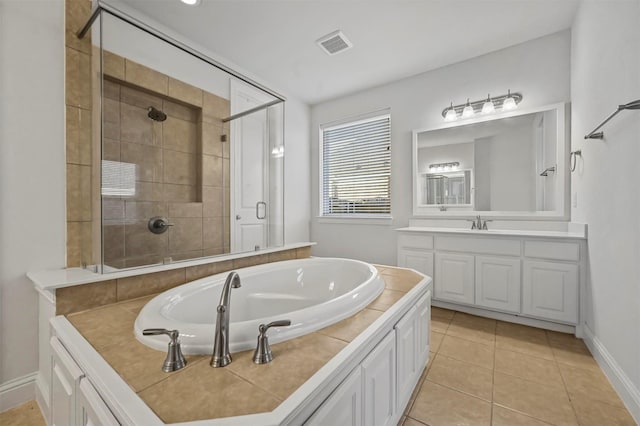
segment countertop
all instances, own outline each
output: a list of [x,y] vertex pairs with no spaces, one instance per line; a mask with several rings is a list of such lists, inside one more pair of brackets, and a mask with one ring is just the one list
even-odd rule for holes
[[184,422],[259,413],[272,411],[409,291],[424,278],[420,275],[405,269],[376,265],[385,282],[385,288],[379,297],[357,314],[326,328],[295,339],[272,345],[274,360],[269,364],[257,365],[252,362],[252,350],[232,354],[233,362],[225,368],[210,368],[208,356],[187,356],[187,367],[174,373],[165,373],[160,370],[166,353],[151,349],[138,342],[133,333],[133,324],[140,310],[154,295],[71,314],[66,317],[107,362],[154,412],[166,423]]
[[425,233],[436,233],[461,234],[483,236],[508,236],[531,237],[540,237],[562,239],[586,239],[585,233],[581,232],[552,231],[546,230],[530,230],[508,229],[497,229],[481,230],[465,228],[431,227],[422,227],[414,226],[395,229],[397,231],[402,232]]

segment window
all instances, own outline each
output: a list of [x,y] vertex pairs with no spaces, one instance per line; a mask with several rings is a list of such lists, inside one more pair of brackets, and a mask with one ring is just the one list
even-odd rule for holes
[[336,216],[349,217],[389,217],[391,212],[390,193],[390,114],[385,114],[339,124],[322,125],[320,130],[321,150],[321,216],[326,217]]

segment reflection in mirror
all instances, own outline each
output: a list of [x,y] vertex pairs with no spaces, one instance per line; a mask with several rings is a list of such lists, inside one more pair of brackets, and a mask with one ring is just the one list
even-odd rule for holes
[[93,29],[92,40],[100,42],[102,91],[101,154],[98,170],[101,182],[100,201],[102,208],[102,263],[104,272],[210,256],[256,250],[283,245],[283,177],[284,143],[283,139],[284,105],[280,98],[237,79],[194,56],[103,11],[100,21],[101,33]]
[[568,182],[568,172],[565,166],[564,104],[531,112],[519,113],[457,126],[414,132],[414,215],[468,215],[474,212],[491,212],[500,215],[562,216],[566,213],[564,196]]

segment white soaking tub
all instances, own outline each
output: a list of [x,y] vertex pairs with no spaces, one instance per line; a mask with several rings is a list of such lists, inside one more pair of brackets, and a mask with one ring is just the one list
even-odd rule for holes
[[[384,281],[372,265],[356,260],[333,258],[307,258],[260,265],[236,270],[240,277],[242,287],[231,289],[229,340],[230,352],[236,352],[255,348],[259,324],[284,319],[291,319],[291,326],[269,329],[269,343],[276,343],[304,335],[335,323],[360,311],[378,296],[384,288]],[[168,341],[166,336],[142,336],[142,329],[150,328],[179,329],[182,350],[186,354],[212,354],[216,315],[222,288],[228,272],[196,280],[164,292],[147,303],[137,317],[134,328],[137,339],[144,344],[157,350],[166,350]]]

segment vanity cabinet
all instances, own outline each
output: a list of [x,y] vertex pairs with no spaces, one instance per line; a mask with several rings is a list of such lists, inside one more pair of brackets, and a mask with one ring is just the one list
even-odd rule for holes
[[92,425],[115,426],[120,424],[113,415],[83,372],[57,337],[53,336],[50,341],[51,353],[51,379],[52,387],[50,409],[51,409],[50,418],[53,426],[88,426]]
[[308,420],[304,425],[325,426],[341,425],[364,426],[388,426],[395,425],[406,406],[428,360],[429,354],[429,330],[431,306],[431,291],[428,291],[395,325],[394,330],[388,333],[384,338],[350,374],[323,403]]
[[545,238],[544,233],[539,231],[520,235],[514,231],[477,231],[457,230],[448,233],[445,228],[429,228],[425,231],[406,228],[398,230],[397,265],[411,268],[432,276],[434,285],[433,301],[435,305],[510,321],[558,330],[580,332],[580,278],[585,272],[585,239],[559,237],[556,232]]

